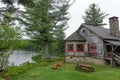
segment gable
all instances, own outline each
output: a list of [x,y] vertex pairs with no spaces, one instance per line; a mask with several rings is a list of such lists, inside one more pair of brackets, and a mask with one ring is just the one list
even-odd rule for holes
[[[110,35],[110,30],[102,27],[97,27],[85,25],[86,24],[81,24],[80,28],[77,30],[79,31],[83,28],[85,28],[89,31],[87,32],[88,34],[86,35],[91,36],[90,34],[94,34],[101,38],[105,40],[109,39],[114,40],[120,40],[120,37],[117,37]],[[83,36],[84,36],[84,35],[83,34]]]
[[83,37],[79,34],[78,33],[76,30],[74,33],[69,36],[69,37],[64,40],[67,41],[85,41],[85,38]]

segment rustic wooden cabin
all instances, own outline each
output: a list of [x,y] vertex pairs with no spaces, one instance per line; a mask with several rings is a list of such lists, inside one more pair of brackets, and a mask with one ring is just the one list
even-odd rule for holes
[[89,26],[90,25],[81,24],[81,25],[77,31],[76,31],[67,38],[65,39],[66,51],[65,49],[66,55],[65,53],[66,57],[66,61],[69,62],[78,62],[82,61],[87,62],[91,62],[97,64],[104,64],[109,63],[113,66],[117,64],[118,65],[120,65],[120,37],[119,24],[118,17],[112,17],[110,18],[109,19],[109,23],[110,29],[105,28],[101,27]]

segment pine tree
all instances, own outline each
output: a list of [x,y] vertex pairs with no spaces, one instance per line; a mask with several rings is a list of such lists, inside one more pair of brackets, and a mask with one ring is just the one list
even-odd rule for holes
[[27,12],[25,12],[29,15],[27,16],[26,17],[26,18],[28,22],[29,26],[28,24],[26,28],[27,30],[27,31],[30,35],[30,36],[34,41],[35,39],[35,43],[41,46],[41,50],[43,50],[43,58],[49,58],[50,56],[49,49],[49,45],[52,39],[52,33],[53,21],[50,17],[49,15],[49,11],[50,5],[48,0],[39,0],[35,2],[35,7],[33,8],[27,8]]
[[[33,7],[34,6],[34,0],[2,0],[0,1],[0,4],[2,4],[2,6],[0,6],[0,24],[3,24],[3,21],[5,21],[3,19],[5,19],[5,18],[9,20],[9,23],[15,21],[16,19],[15,16],[9,16],[9,15],[6,15],[6,13],[13,14],[20,11],[20,6],[19,5],[25,6],[24,7]],[[17,4],[15,5],[15,4]],[[17,5],[17,6],[16,6]]]
[[[67,13],[68,6],[68,2],[67,0],[65,4],[64,2],[60,1],[58,2],[54,0],[38,0],[35,2],[35,6],[32,8],[26,8],[26,12],[23,14],[22,15],[23,19],[24,18],[22,22],[26,25],[27,33],[31,35],[29,36],[34,40],[36,40],[33,42],[41,46],[44,56],[44,58],[49,58],[50,56],[50,44],[54,42],[58,44],[53,48],[57,47],[57,51],[59,48],[59,52],[60,51],[63,51],[64,47],[64,36],[65,38],[64,30],[66,29],[66,25],[67,21],[69,18],[67,17],[68,11]],[[63,44],[62,45],[62,46],[59,45]],[[61,49],[62,47],[62,50],[60,50]],[[21,19],[22,21],[22,18]]]
[[59,1],[58,3],[56,2],[53,3],[54,7],[53,5],[54,8],[52,9],[55,9],[51,11],[53,11],[51,15],[54,20],[54,33],[57,45],[56,48],[56,50],[59,55],[63,55],[65,53],[64,50],[65,49],[64,46],[65,46],[64,43],[65,34],[64,32],[68,27],[67,26],[67,22],[69,19],[68,13],[69,14],[67,11],[70,6],[69,5],[69,1],[65,0],[67,1]]
[[99,27],[105,25],[107,24],[103,23],[103,19],[107,17],[105,16],[109,15],[102,11],[101,10],[98,6],[99,5],[92,3],[94,4],[91,4],[87,10],[86,9],[85,16],[83,16],[83,17],[85,24],[94,26]]

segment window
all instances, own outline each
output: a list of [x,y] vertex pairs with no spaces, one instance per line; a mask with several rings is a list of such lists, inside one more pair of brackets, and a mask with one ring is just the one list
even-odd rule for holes
[[82,33],[85,33],[86,32],[84,28],[82,31]]
[[73,44],[68,44],[67,47],[67,51],[69,52],[73,52]]
[[89,43],[88,46],[88,52],[89,56],[95,56],[97,53],[97,47],[96,43]]
[[78,44],[76,45],[77,47],[77,52],[84,52],[84,44]]

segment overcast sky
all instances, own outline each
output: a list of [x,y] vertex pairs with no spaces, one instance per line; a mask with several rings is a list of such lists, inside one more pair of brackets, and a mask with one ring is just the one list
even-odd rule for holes
[[68,23],[69,24],[69,28],[65,31],[66,34],[66,38],[68,36],[78,29],[82,22],[83,24],[84,22],[82,18],[83,15],[85,15],[85,10],[88,9],[89,5],[93,3],[98,4],[98,5],[101,9],[102,11],[110,15],[108,16],[107,17],[104,21],[104,22],[108,24],[105,26],[104,27],[108,28],[109,24],[108,23],[108,18],[113,17],[111,16],[115,16],[120,17],[120,0],[76,0],[76,2],[71,6],[69,10],[68,10],[71,15],[71,18]]

